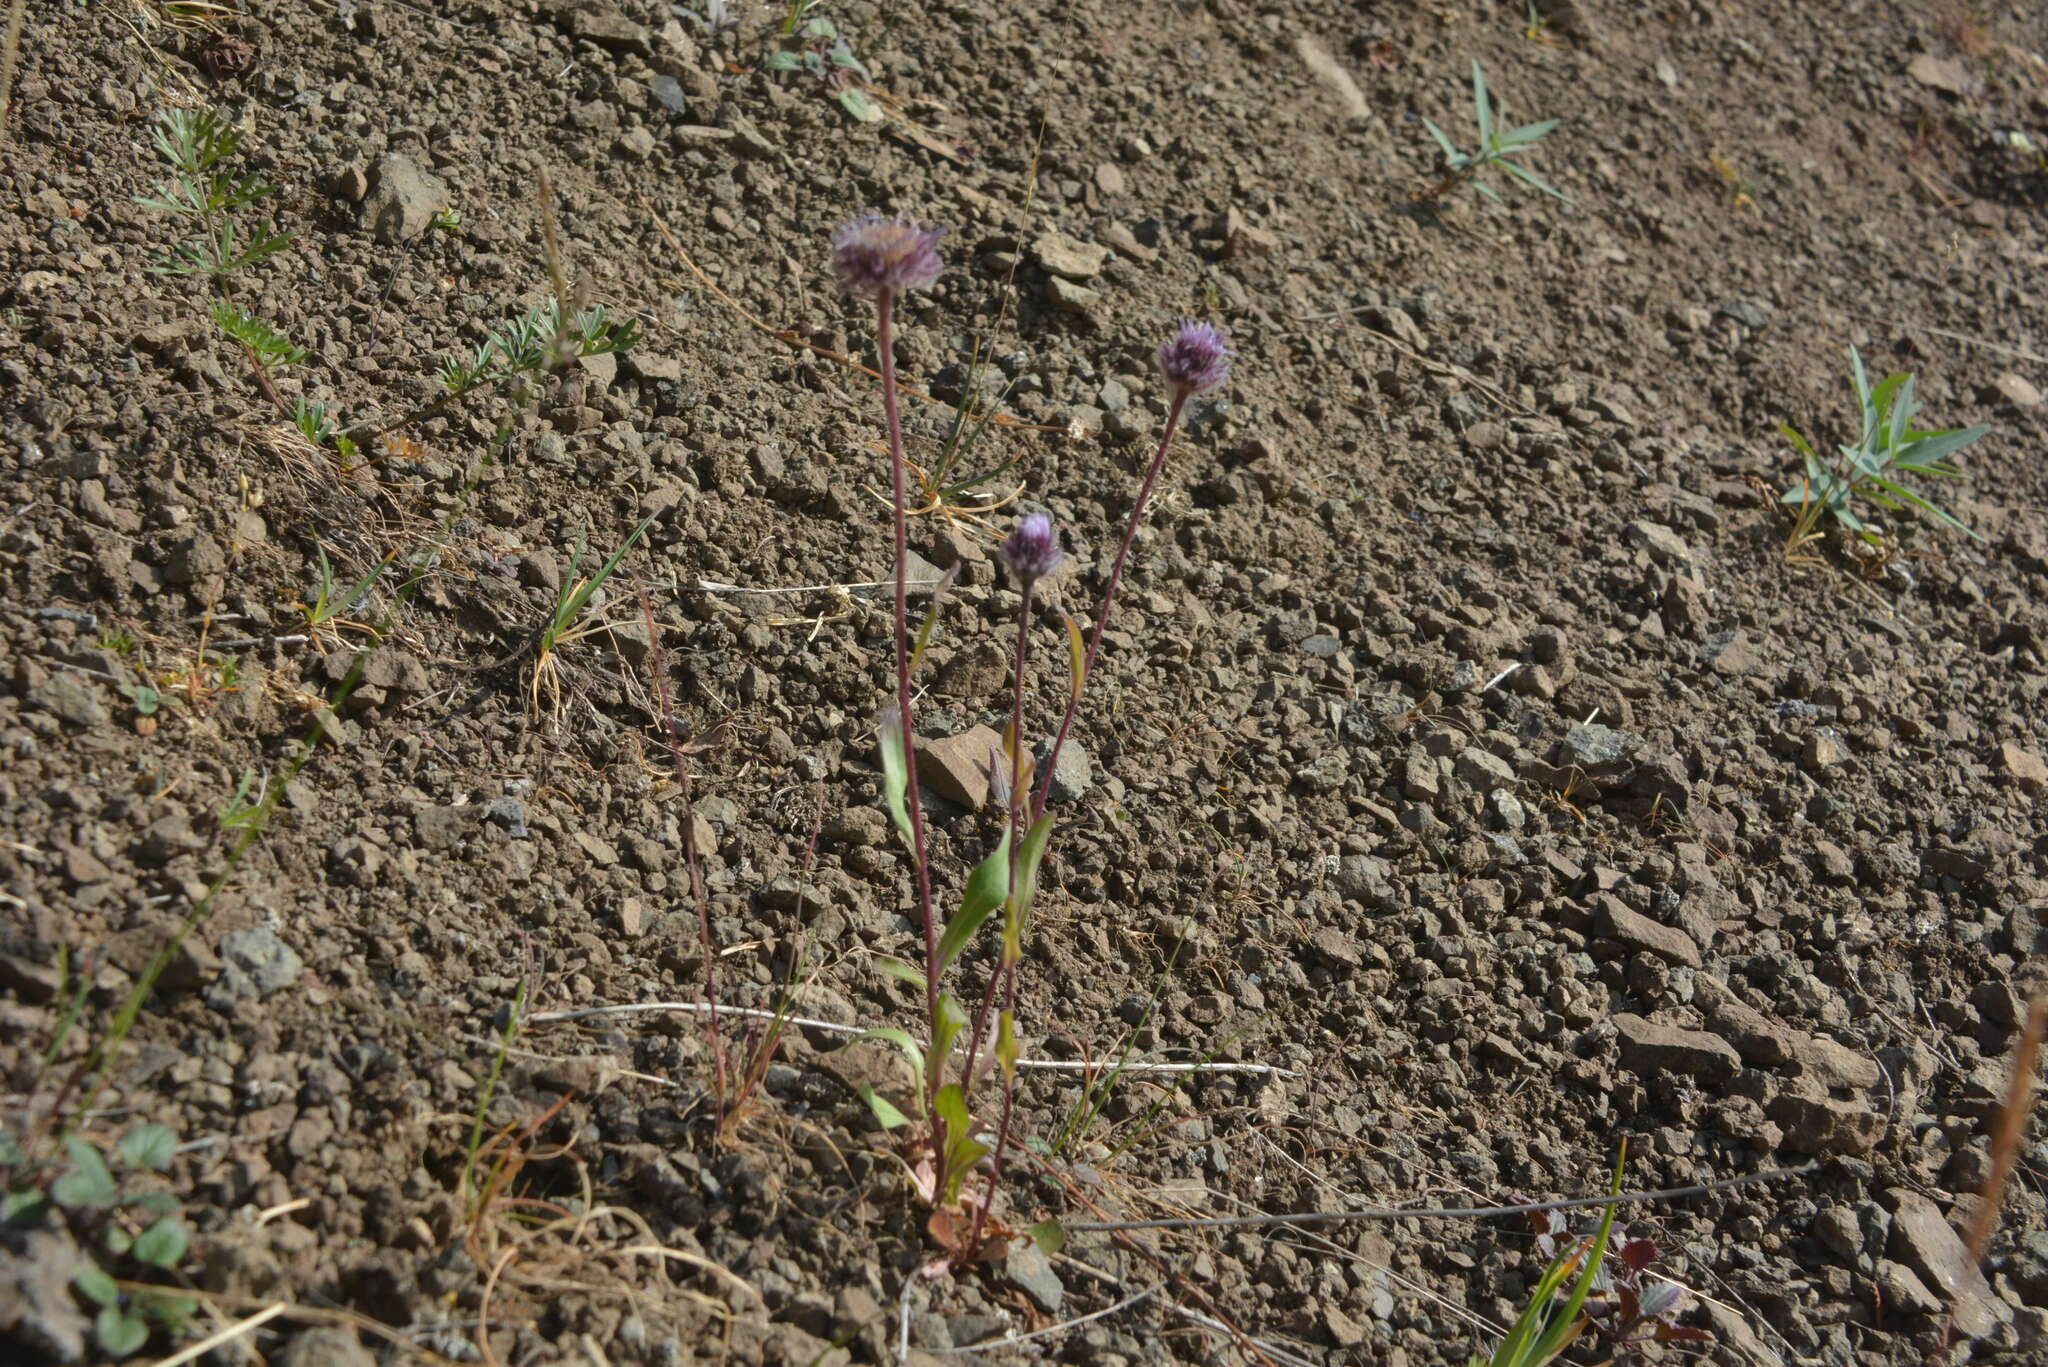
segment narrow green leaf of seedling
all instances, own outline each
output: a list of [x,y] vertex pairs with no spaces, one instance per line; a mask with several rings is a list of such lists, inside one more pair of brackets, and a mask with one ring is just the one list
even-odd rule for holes
[[1048,1256],[1058,1253],[1064,1246],[1066,1236],[1062,1225],[1057,1220],[1046,1220],[1032,1226],[1028,1233],[1041,1252]]
[[886,1129],[896,1129],[909,1124],[909,1119],[871,1085],[864,1084],[857,1088],[857,1094],[867,1105],[877,1121]]
[[86,1140],[73,1136],[63,1142],[73,1165],[72,1169],[57,1179],[51,1188],[53,1200],[67,1209],[98,1209],[112,1205],[117,1193],[115,1182],[101,1154]]
[[1073,694],[1078,695],[1084,687],[1087,673],[1087,659],[1085,643],[1080,625],[1071,615],[1062,612],[1061,616],[1067,632],[1069,645],[1070,687]]
[[116,1149],[123,1163],[130,1168],[163,1171],[168,1169],[175,1156],[177,1143],[175,1133],[169,1126],[158,1123],[151,1123],[140,1126],[124,1135]]
[[946,1062],[950,1059],[954,1044],[969,1022],[965,1011],[952,993],[945,993],[939,999],[937,1016],[934,1025],[932,1050],[927,1059],[928,1081],[934,1081],[943,1074]]
[[932,586],[926,613],[920,625],[914,641],[909,667],[914,676],[920,665],[946,599],[957,579],[960,567],[957,563],[948,568]]
[[796,53],[785,51],[778,51],[768,55],[763,62],[764,69],[772,71],[794,71],[800,68],[801,63]]
[[1021,938],[1029,923],[1030,912],[1034,904],[1040,869],[1054,823],[1053,817],[1043,816],[1029,828],[1020,847],[1015,906],[1006,918],[1004,955],[1006,962],[1015,962],[1021,955]]
[[172,1271],[182,1262],[189,1245],[189,1236],[183,1223],[175,1217],[165,1217],[152,1224],[135,1238],[132,1251],[137,1259],[152,1266]]
[[1476,122],[1482,147],[1492,142],[1492,120],[1489,96],[1480,62],[1475,59],[1472,64],[1473,80],[1473,98]]
[[113,1226],[108,1229],[104,1242],[105,1247],[110,1257],[116,1260],[126,1256],[133,1247],[134,1237],[125,1229],[119,1226]]
[[883,794],[894,825],[900,837],[915,859],[916,847],[908,809],[909,791],[909,772],[904,750],[902,725],[894,707],[886,709],[877,729],[880,743],[880,755],[883,771]]
[[945,927],[939,942],[937,971],[941,973],[954,962],[992,912],[1003,903],[1008,891],[1010,871],[1009,843],[1006,837],[972,872],[963,891],[960,909]]
[[991,1150],[973,1136],[973,1128],[964,1093],[958,1084],[948,1084],[938,1090],[933,1105],[944,1131],[946,1190],[941,1205],[950,1206],[957,1202],[960,1189],[971,1168]]
[[1425,116],[1422,121],[1428,131],[1438,143],[1446,158],[1447,162],[1454,170],[1465,160],[1463,155],[1443,131]]
[[1006,1083],[1014,1083],[1019,1055],[1019,1048],[1014,1029],[1013,1011],[1005,1009],[999,1013],[995,1053]]
[[872,962],[879,971],[903,981],[921,992],[925,991],[928,982],[925,974],[912,965],[901,959],[885,955],[875,955]]

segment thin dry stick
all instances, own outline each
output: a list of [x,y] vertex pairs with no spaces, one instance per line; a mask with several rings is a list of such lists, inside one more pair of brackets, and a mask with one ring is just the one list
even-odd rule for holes
[[155,1367],[182,1367],[186,1363],[194,1361],[215,1348],[257,1328],[284,1313],[289,1307],[287,1303],[277,1302],[260,1311],[176,1352],[157,1363]]
[[708,1007],[706,1032],[712,1053],[720,1127],[727,1120],[729,1076],[719,1018],[716,947],[697,843],[688,758],[680,737],[668,690],[664,655],[650,597],[643,582],[636,577],[635,584],[649,639],[649,667],[658,707],[664,740],[670,754],[678,787],[684,850],[699,927]]
[[1802,1176],[1818,1170],[1821,1164],[1817,1160],[1797,1167],[1767,1170],[1707,1184],[1529,1204],[1457,1208],[1374,1208],[1336,1212],[1296,1212],[1227,1217],[1064,1223],[1066,1232],[1116,1232],[1138,1230],[1179,1230],[1254,1227],[1273,1224],[1306,1224],[1410,1218],[1485,1218],[1607,1206],[1616,1203],[1675,1199],[1790,1177]]
[[[781,1014],[776,1011],[723,1004],[714,1008],[710,1002],[665,1001],[614,1005],[530,1014],[522,1019],[525,1027],[612,1015],[668,1011],[704,1014],[715,1009],[720,1015],[770,1021],[781,1019],[787,1024],[847,1036],[866,1034],[870,1027]],[[1220,1074],[1231,1073],[1290,1078],[1299,1074],[1274,1065],[1251,1063],[1128,1063],[1121,1066],[1125,1073],[1192,1074]],[[1058,1072],[1084,1072],[1103,1069],[1108,1065],[1083,1061],[1019,1059],[1017,1067]],[[622,1072],[622,1076],[645,1077]]]
[[2036,1077],[2038,1056],[2048,1024],[2048,993],[2037,993],[2031,1004],[2021,1037],[2014,1051],[2006,1096],[1991,1142],[1992,1169],[1985,1179],[1980,1206],[1973,1222],[1968,1247],[1972,1263],[1981,1265],[1994,1230],[2003,1189],[2011,1174],[2029,1110]]

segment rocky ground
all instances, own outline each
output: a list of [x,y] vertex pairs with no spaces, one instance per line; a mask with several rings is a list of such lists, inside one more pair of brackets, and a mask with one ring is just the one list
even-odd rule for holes
[[[897,350],[907,382],[940,398],[1012,387],[971,459],[1020,500],[987,518],[918,518],[913,549],[959,575],[922,676],[926,741],[1004,724],[1013,594],[990,555],[1017,508],[1049,510],[1068,539],[1067,608],[1091,606],[1165,406],[1150,352],[1182,315],[1226,326],[1239,353],[1232,384],[1197,404],[1143,535],[1082,723],[1021,987],[1028,1056],[1260,1064],[1183,1083],[1131,1077],[1086,1125],[1075,1072],[1030,1073],[1019,1125],[1038,1150],[1005,1194],[1011,1221],[1481,1204],[1599,1190],[1625,1138],[1631,1187],[1683,1186],[1815,1160],[1805,1176],[1626,1209],[1711,1345],[1619,1350],[1736,1363],[1902,1364],[1952,1356],[2023,1361],[2048,1351],[2048,1153],[2030,1128],[1981,1273],[1963,1249],[2018,1028],[2043,977],[2048,654],[2048,328],[2048,19],[2033,5],[1494,4],[822,5],[864,76],[832,77],[830,38],[780,39],[782,11],[516,0],[287,6],[60,0],[29,8],[1,157],[0,1044],[9,1127],[32,1138],[70,1075],[211,882],[229,874],[159,981],[80,1132],[105,1146],[153,1121],[180,1141],[161,1176],[192,1236],[165,1274],[207,1294],[181,1341],[287,1304],[210,1357],[219,1363],[1462,1362],[1516,1315],[1544,1260],[1524,1219],[1076,1234],[1063,1250],[925,1282],[923,1211],[856,1087],[900,1088],[888,1051],[827,1028],[917,1024],[920,1004],[875,958],[918,953],[906,866],[879,807],[874,720],[891,686],[887,526],[871,314],[833,292],[826,235],[863,207],[948,224],[946,276],[908,308]],[[234,299],[311,353],[272,385],[371,431],[433,400],[441,361],[551,297],[539,183],[549,183],[569,290],[646,333],[523,399],[494,386],[342,464],[297,435],[211,318],[203,281],[151,272],[190,226],[136,202],[164,180],[151,120],[177,107],[220,109],[291,248],[233,278]],[[1850,438],[1849,347],[1879,374],[1908,369],[1938,426],[1991,425],[1938,495],[1981,539],[1897,519],[1889,555],[1787,543],[1788,421],[1827,448]],[[542,1014],[700,998],[705,970],[649,670],[661,659],[694,755],[696,810],[727,1002],[765,1007],[793,980],[801,1016],[735,1132],[713,1133],[703,1020],[676,1010],[539,1021]],[[20,1362],[103,1358],[72,1276],[97,1234],[75,1217],[0,1244],[0,1335]],[[1517,120],[1563,120],[1528,159],[1571,203],[1499,179],[1504,206],[1442,180],[1425,116],[1468,145],[1473,59]],[[653,517],[623,565],[650,588],[658,656],[621,577],[536,690],[528,641],[564,583]],[[999,816],[935,768],[930,810],[943,889],[990,847]],[[396,557],[360,603],[309,631],[323,556],[342,587]],[[517,1154],[483,1208],[464,1197],[478,1113],[493,1158]],[[237,865],[238,809],[275,782],[283,801]],[[912,456],[938,451],[952,408],[910,402]],[[367,623],[385,628],[362,682],[333,712]]]

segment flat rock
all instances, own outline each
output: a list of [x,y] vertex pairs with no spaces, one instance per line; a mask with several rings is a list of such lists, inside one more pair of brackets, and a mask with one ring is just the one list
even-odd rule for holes
[[1798,1032],[1752,1008],[1734,996],[1722,981],[1704,973],[1695,976],[1695,993],[1716,1032],[1729,1042],[1748,1064],[1775,1067],[1789,1063],[1794,1056]]
[[1074,281],[1086,281],[1101,273],[1109,258],[1109,249],[1092,243],[1084,242],[1056,229],[1051,229],[1040,235],[1031,245],[1031,254],[1036,263],[1052,275]]
[[1865,1155],[1871,1151],[1884,1132],[1884,1118],[1862,1103],[1788,1092],[1773,1098],[1765,1110],[1769,1119],[1783,1130],[1782,1148],[1792,1153]]
[[1702,962],[1699,948],[1683,930],[1664,925],[1631,909],[1611,894],[1601,894],[1592,899],[1595,932],[1634,950],[1647,951],[1669,962],[1696,969]]
[[1629,532],[1632,540],[1647,551],[1653,560],[1673,568],[1689,568],[1694,560],[1694,553],[1685,541],[1671,528],[1662,524],[1645,520],[1637,520],[1630,523]]
[[2011,1318],[2011,1309],[1994,1293],[1962,1241],[1932,1200],[1908,1188],[1891,1188],[1884,1197],[1894,1212],[1888,1249],[1892,1258],[1912,1269],[1934,1293],[1947,1299],[1954,1309],[1956,1329],[1971,1337],[1981,1337]]
[[394,153],[381,158],[374,171],[371,189],[362,201],[361,223],[380,243],[395,244],[417,238],[450,203],[447,185],[406,155]]
[[1920,53],[1908,63],[1907,74],[1918,84],[1960,97],[1968,93],[1971,83],[1967,72],[1961,63],[1956,60],[1938,57],[1930,53]]
[[210,1000],[225,996],[228,1000],[261,999],[296,983],[303,968],[302,958],[270,928],[261,926],[223,935],[218,950],[222,961],[220,977],[208,994]]
[[2006,742],[2000,745],[2000,761],[2005,771],[2022,790],[2038,795],[2048,788],[2048,763],[2038,754],[2011,742]]
[[26,700],[30,707],[50,713],[71,726],[89,729],[104,722],[108,714],[91,679],[67,670],[53,672],[44,682],[29,689]]
[[1591,722],[1571,726],[1563,741],[1564,754],[1570,762],[1590,768],[1624,761],[1645,743],[1642,736]]
[[1631,1013],[1618,1013],[1612,1019],[1617,1033],[1623,1065],[1645,1079],[1663,1072],[1681,1073],[1709,1081],[1723,1081],[1736,1075],[1742,1063],[1734,1048],[1716,1035],[1655,1022]]
[[977,810],[987,802],[994,773],[1008,766],[1001,735],[988,726],[979,725],[959,734],[921,743],[918,748],[918,773],[921,784],[939,796],[971,810]]
[[2042,401],[2042,395],[2037,387],[2020,375],[2010,372],[1999,374],[1992,383],[1991,388],[1997,399],[2021,408],[2037,407]]
[[1033,1241],[1025,1240],[1016,1245],[1004,1259],[1003,1278],[1024,1291],[1046,1314],[1058,1314],[1064,1302],[1064,1288],[1053,1270],[1046,1254]]

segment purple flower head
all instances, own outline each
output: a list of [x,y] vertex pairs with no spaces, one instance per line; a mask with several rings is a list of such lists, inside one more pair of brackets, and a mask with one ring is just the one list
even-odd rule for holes
[[832,265],[844,292],[872,299],[882,294],[929,288],[938,278],[944,266],[936,245],[946,230],[942,228],[925,228],[906,218],[890,219],[866,212],[842,226],[832,237]]
[[1159,347],[1155,358],[1171,389],[1181,396],[1191,395],[1220,387],[1228,380],[1232,354],[1226,334],[1210,324],[1184,319],[1173,338]]
[[1030,514],[1023,518],[1012,533],[1001,545],[1000,554],[1005,564],[1021,584],[1030,585],[1054,572],[1064,556],[1050,518],[1043,514]]

